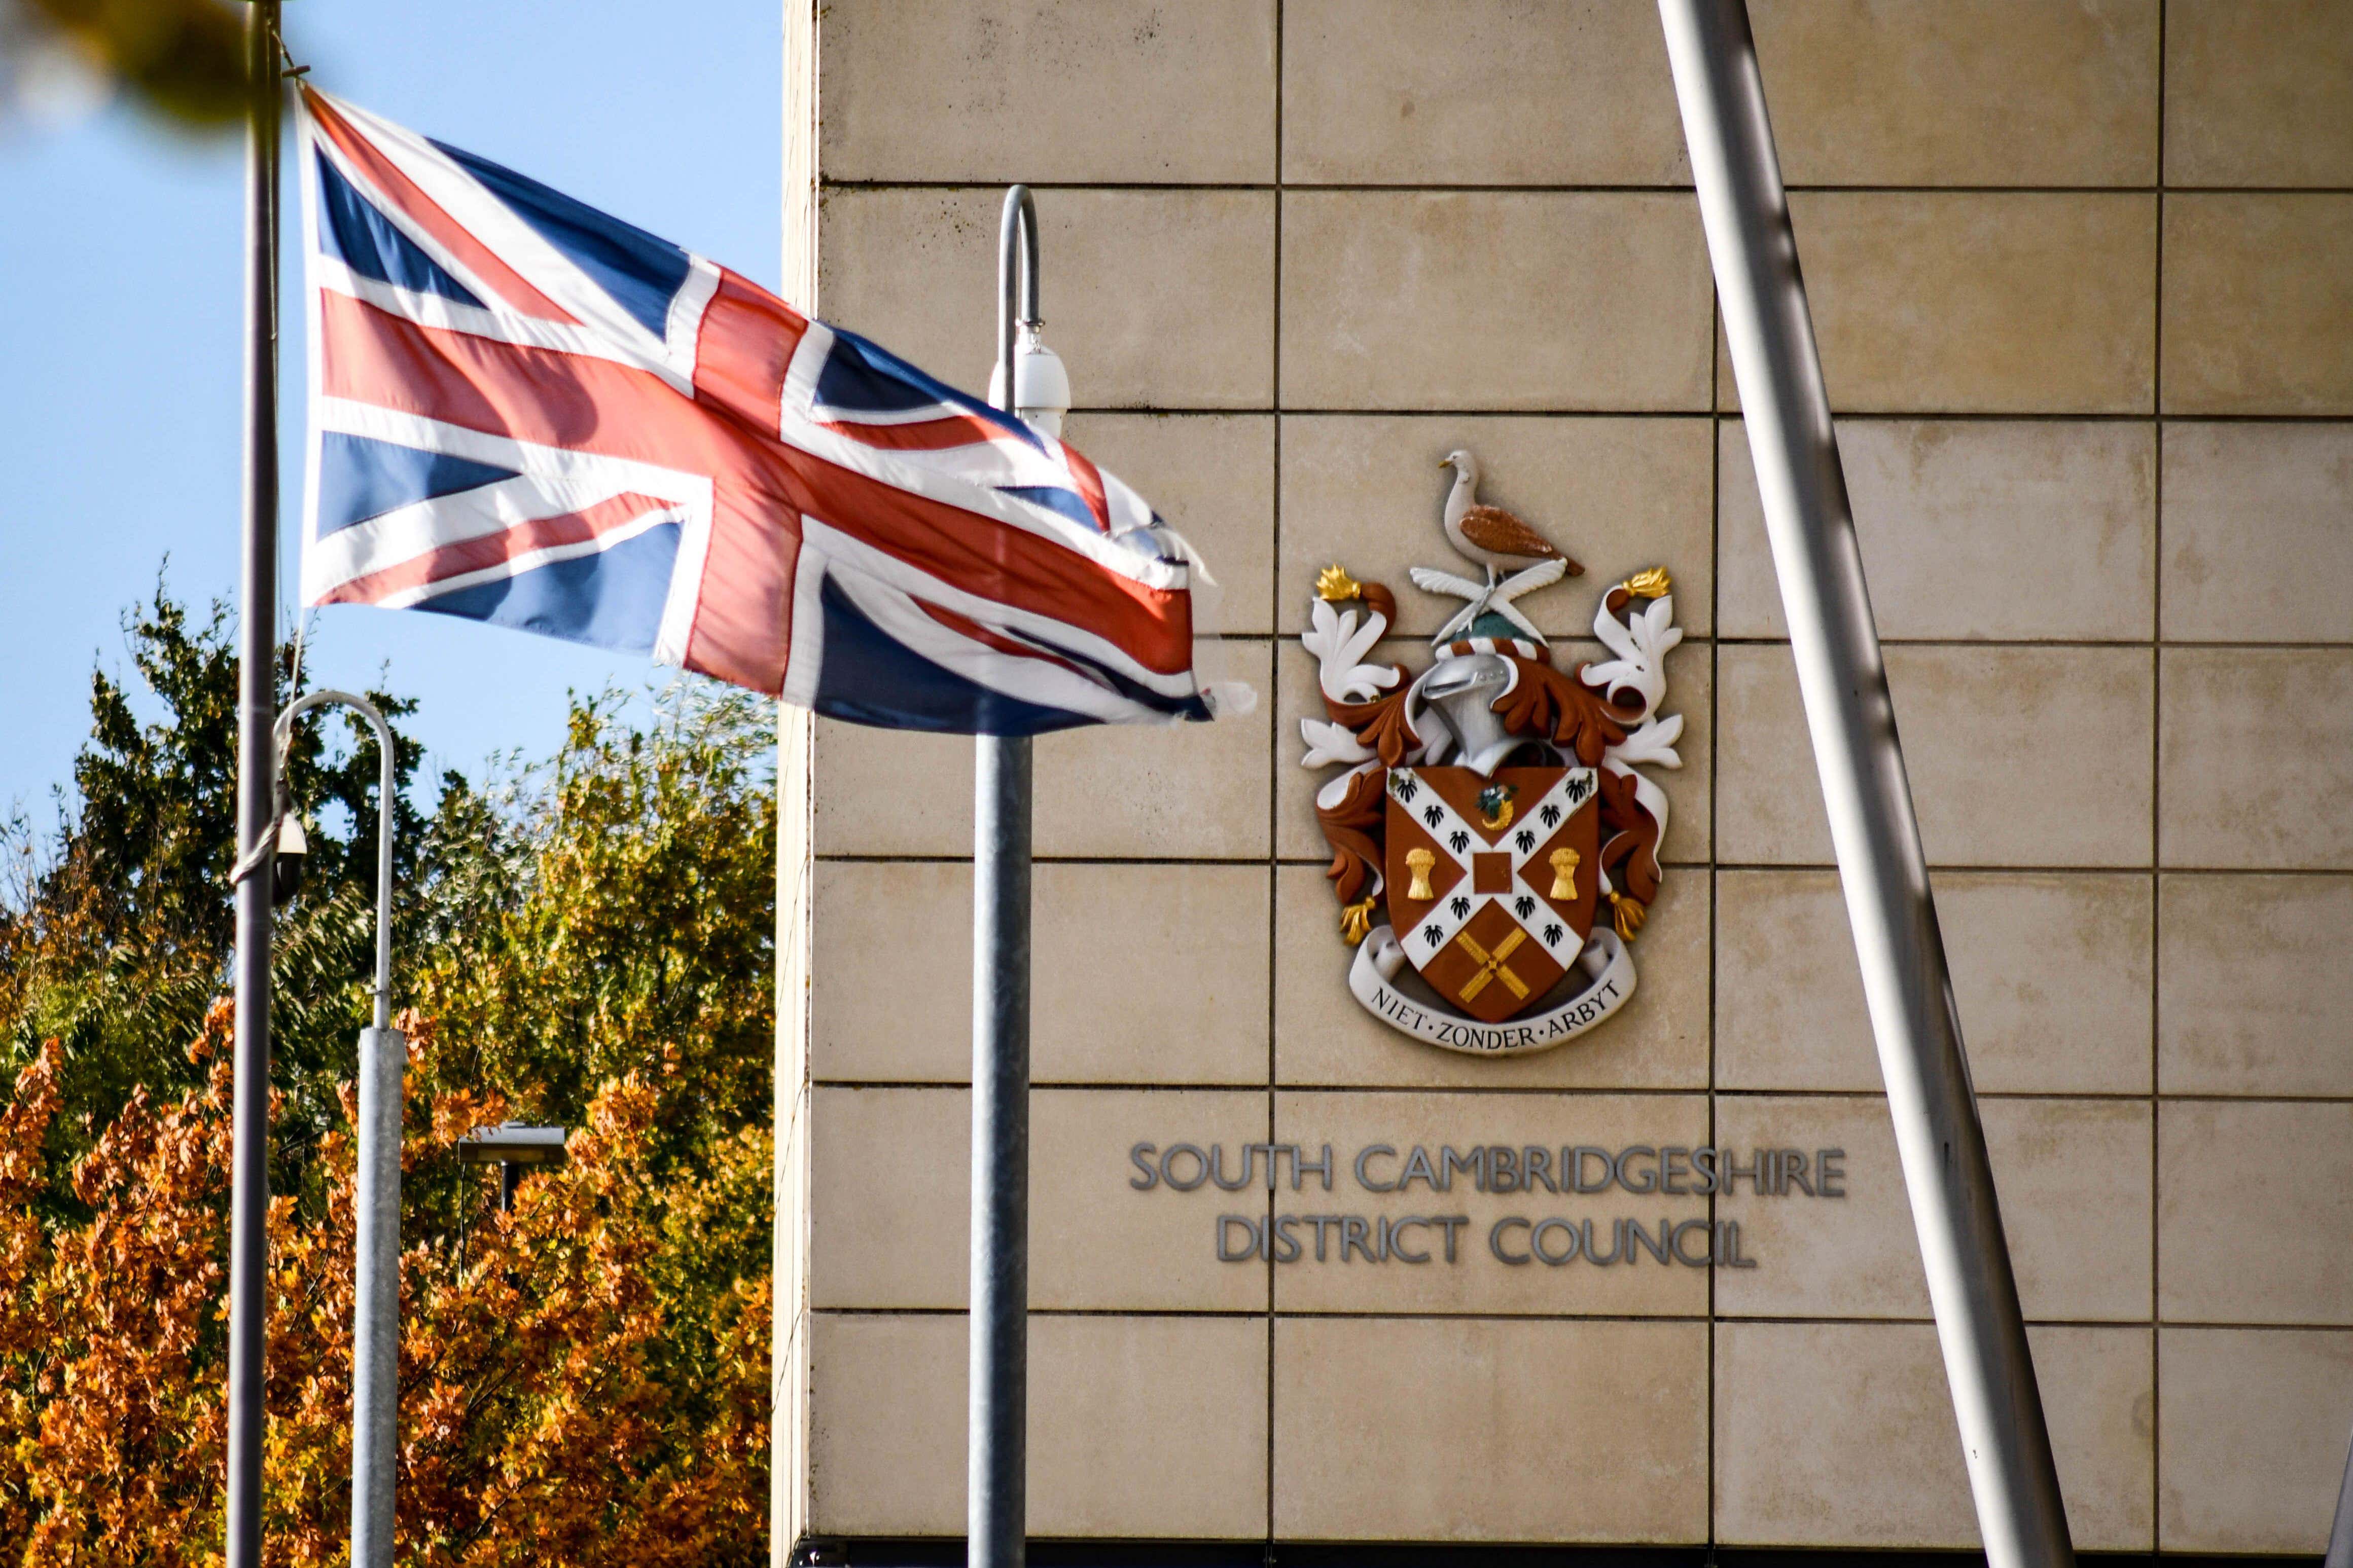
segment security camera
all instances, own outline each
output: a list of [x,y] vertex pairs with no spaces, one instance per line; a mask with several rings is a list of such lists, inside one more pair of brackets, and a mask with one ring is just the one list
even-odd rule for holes
[[284,906],[301,889],[307,849],[307,838],[299,815],[290,811],[281,821],[273,863],[271,890],[273,907]]

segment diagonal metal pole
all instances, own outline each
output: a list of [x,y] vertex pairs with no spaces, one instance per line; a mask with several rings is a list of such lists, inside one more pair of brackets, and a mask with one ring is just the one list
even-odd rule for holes
[[1983,1542],[1991,1568],[2072,1564],[2074,1558],[1972,1086],[1834,433],[1745,0],[1659,0],[1667,47],[1820,781]]
[[[976,740],[975,893],[968,1446],[968,1568],[1023,1568],[1026,1528],[1027,1265],[1032,743],[1029,738],[981,735]],[[1035,321],[1039,316],[1038,239],[1034,205],[1026,186],[1014,185],[1007,193],[1001,228],[997,354],[1001,406],[1010,413],[1017,405],[1015,344],[1018,321]]]
[[[275,768],[273,732],[278,485],[277,404],[279,120],[278,0],[251,0],[246,17],[247,60],[251,91],[248,121],[244,510],[238,699],[238,858],[242,862],[275,827]],[[261,1568],[261,1475],[266,1312],[271,877],[266,862],[236,886],[235,1022],[226,1550],[227,1568]]]
[[2353,1568],[2353,1448],[2349,1448],[2324,1558],[2324,1568]]

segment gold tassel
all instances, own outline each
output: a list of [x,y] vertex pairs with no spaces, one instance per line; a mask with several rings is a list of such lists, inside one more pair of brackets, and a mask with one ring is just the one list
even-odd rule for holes
[[1352,946],[1361,944],[1368,935],[1371,928],[1371,915],[1376,904],[1376,898],[1368,897],[1357,903],[1344,906],[1341,914],[1341,927],[1344,940]]
[[1642,904],[1612,889],[1606,889],[1605,896],[1613,907],[1613,924],[1620,937],[1626,941],[1633,940],[1645,922],[1647,911]]

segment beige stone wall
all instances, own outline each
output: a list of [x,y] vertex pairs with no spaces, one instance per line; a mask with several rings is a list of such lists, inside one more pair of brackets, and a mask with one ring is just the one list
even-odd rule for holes
[[[1185,732],[1088,731],[1039,742],[1030,1527],[1039,1535],[1964,1545],[1976,1534],[1840,901],[1653,7],[1643,0],[830,0],[815,9],[819,302],[826,314],[973,386],[986,380],[1000,185],[1038,187],[1048,331],[1078,390],[1071,437],[1155,500],[1223,574],[1228,656],[1267,696],[1256,716]],[[1824,360],[2077,1544],[2092,1549],[2317,1551],[2353,1411],[2353,5],[2218,0],[1751,0]],[[1663,899],[1638,945],[1641,989],[1620,1018],[1550,1056],[1491,1063],[1444,1056],[1377,1026],[1349,999],[1296,731],[1314,679],[1295,638],[1316,569],[1335,559],[1396,589],[1409,637],[1441,614],[1402,569],[1441,561],[1439,454],[1479,451],[1495,499],[1546,526],[1593,575],[1529,603],[1572,646],[1599,582],[1662,561],[1687,632],[1667,707],[1686,716]],[[806,1251],[795,1251],[792,1516],[818,1535],[962,1531],[970,743],[816,726],[813,985],[805,1054]],[[1374,1141],[1844,1146],[1849,1199],[1727,1199],[1756,1270],[1220,1266],[1210,1224],[1243,1194],[1130,1193],[1130,1143]],[[1516,1200],[1457,1193],[1471,1251]],[[1346,1183],[1320,1206],[1382,1213]]]

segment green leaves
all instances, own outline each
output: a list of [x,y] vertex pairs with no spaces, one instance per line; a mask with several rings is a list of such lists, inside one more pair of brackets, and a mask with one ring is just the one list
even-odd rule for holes
[[[766,1117],[774,1039],[774,708],[760,699],[681,683],[662,695],[648,728],[623,727],[611,697],[575,706],[566,747],[552,763],[520,779],[504,803],[506,837],[488,849],[499,880],[463,889],[469,871],[454,860],[437,886],[452,905],[470,895],[478,904],[469,918],[444,908],[451,930],[417,973],[417,1005],[441,1021],[462,1087],[504,1093],[532,1121],[576,1119],[599,1085],[634,1072],[652,1081],[688,1072],[691,1089],[665,1091],[656,1119],[658,1157],[666,1168],[704,1169],[710,1147]],[[449,838],[483,846],[498,835],[458,824]]]

